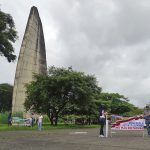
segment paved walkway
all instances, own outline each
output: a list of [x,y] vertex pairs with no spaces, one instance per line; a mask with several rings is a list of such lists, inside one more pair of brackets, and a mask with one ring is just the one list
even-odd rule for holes
[[141,133],[133,133],[127,132],[124,134],[116,134],[111,138],[98,138],[98,135],[99,129],[57,129],[59,130],[40,131],[14,131],[0,132],[0,150],[150,150],[150,139],[149,137],[145,137],[143,138]]

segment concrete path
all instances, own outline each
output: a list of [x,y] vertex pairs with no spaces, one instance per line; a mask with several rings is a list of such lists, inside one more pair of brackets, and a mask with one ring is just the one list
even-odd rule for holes
[[126,132],[127,133],[116,134],[111,138],[100,138],[98,137],[99,129],[57,129],[59,130],[40,131],[14,131],[0,132],[0,150],[150,150],[150,139],[149,137],[145,137],[143,138],[141,133],[140,132],[136,133]]

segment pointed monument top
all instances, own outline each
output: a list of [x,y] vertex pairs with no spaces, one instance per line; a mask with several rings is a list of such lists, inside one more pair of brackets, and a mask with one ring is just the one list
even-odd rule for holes
[[32,6],[31,9],[31,11],[38,11],[37,7],[36,6]]
[[33,6],[32,6],[30,11],[30,15],[33,14],[37,14],[39,18],[39,13],[37,7]]

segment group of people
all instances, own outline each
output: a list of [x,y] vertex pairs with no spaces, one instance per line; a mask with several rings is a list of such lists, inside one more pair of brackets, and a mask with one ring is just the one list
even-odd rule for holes
[[[99,116],[100,130],[99,137],[104,137],[104,126],[106,122],[106,117],[107,113],[104,108],[104,105],[101,105],[100,108],[99,112]],[[144,110],[143,118],[145,119],[145,122],[147,129],[148,136],[150,136],[150,106],[148,105],[147,104]],[[38,130],[41,131],[42,127],[42,121],[43,117],[41,113],[38,117],[37,123],[38,127]],[[9,113],[8,118],[8,126],[11,126],[12,124],[12,118],[11,113]],[[33,119],[32,121],[32,127],[33,125]]]
[[37,123],[38,129],[40,132],[42,129],[42,123],[43,117],[41,113],[37,116],[39,117],[31,117],[30,120],[30,125],[33,127],[35,121]]
[[[42,129],[42,121],[43,117],[41,113],[40,113],[38,117],[36,123],[37,121],[38,129],[40,132]],[[12,115],[11,111],[8,115],[8,126],[11,126],[12,124]],[[30,123],[32,127],[33,127],[35,119],[32,117],[30,119]]]
[[[106,122],[106,117],[107,113],[104,108],[104,105],[101,105],[100,108],[99,112],[99,116],[100,130],[99,137],[104,137],[104,126]],[[145,122],[147,130],[148,135],[150,138],[150,106],[148,105],[146,105],[145,109],[144,107],[144,112],[143,117],[145,120]]]

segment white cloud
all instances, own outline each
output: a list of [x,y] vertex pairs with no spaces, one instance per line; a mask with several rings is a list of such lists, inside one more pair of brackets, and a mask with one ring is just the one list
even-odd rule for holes
[[[6,12],[11,14],[13,16],[19,36],[19,40],[15,44],[15,54],[18,56],[26,24],[30,9],[33,5],[37,6],[38,8],[43,25],[45,36],[47,59],[48,65],[62,66],[66,67],[71,66],[75,69],[91,74],[95,74],[99,81],[100,87],[101,85],[104,91],[117,92],[126,96],[135,104],[139,106],[142,106],[149,101],[150,93],[149,95],[150,83],[150,72],[148,68],[150,61],[149,57],[150,53],[150,23],[149,19],[150,9],[150,2],[147,0],[106,0],[108,1],[100,0],[58,0],[59,1],[51,0],[45,0],[41,1],[37,0],[24,1],[16,0],[11,1],[7,0],[1,0],[1,9]],[[16,63],[9,64],[2,56],[0,59],[1,74],[0,83],[4,82],[13,83],[15,72]]]

